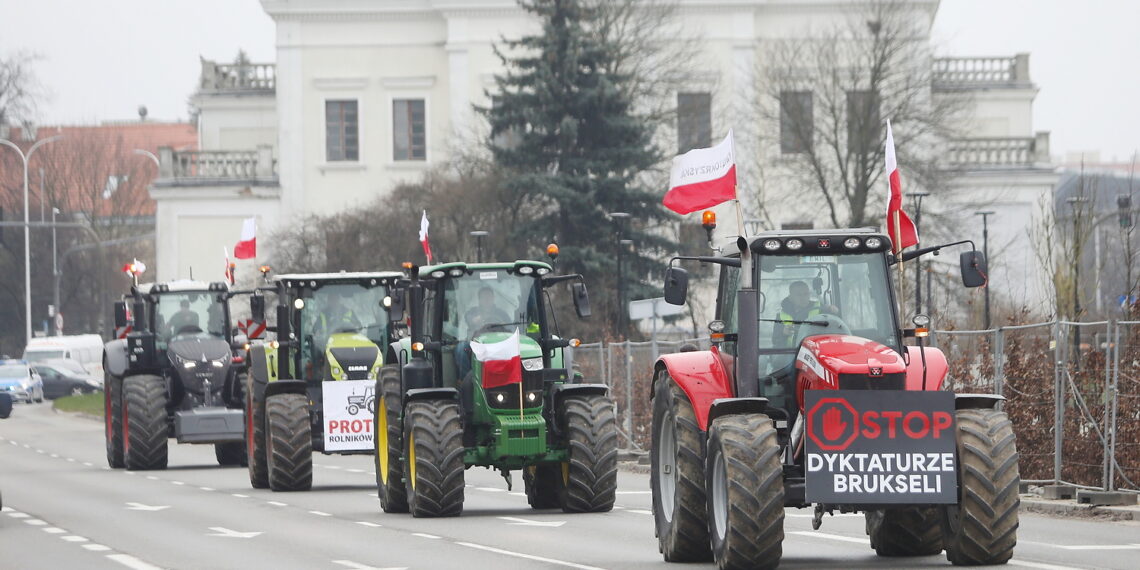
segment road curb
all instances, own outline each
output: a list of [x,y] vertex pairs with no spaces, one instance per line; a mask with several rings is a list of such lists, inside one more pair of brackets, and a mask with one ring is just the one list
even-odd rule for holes
[[1079,518],[1094,518],[1110,520],[1140,520],[1140,507],[1134,506],[1123,507],[1109,506],[1097,506],[1077,503],[1073,500],[1054,500],[1044,499],[1031,495],[1022,495],[1021,500],[1020,510],[1024,512]]

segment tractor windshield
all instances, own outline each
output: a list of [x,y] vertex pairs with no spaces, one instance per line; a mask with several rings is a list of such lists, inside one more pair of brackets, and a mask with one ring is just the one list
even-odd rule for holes
[[444,304],[443,327],[442,332],[445,339],[471,340],[481,333],[490,331],[512,332],[517,328],[521,334],[529,334],[536,337],[539,333],[538,325],[539,321],[537,301],[539,292],[537,277],[530,275],[512,274],[503,269],[495,270],[475,270],[473,274],[447,280],[443,286]]
[[303,315],[302,330],[305,335],[312,334],[313,338],[323,347],[331,334],[342,332],[355,332],[363,334],[370,340],[380,346],[386,344],[385,332],[388,321],[388,312],[382,303],[387,293],[386,287],[378,286],[369,288],[354,282],[348,283],[331,283],[320,287],[313,291],[311,298],[307,300]]
[[225,298],[217,292],[203,291],[174,291],[157,295],[155,310],[155,330],[159,342],[164,343],[179,335],[207,335],[219,338],[225,338],[226,305]]
[[882,254],[869,253],[833,256],[768,256],[762,259],[757,279],[760,296],[759,349],[770,370],[781,368],[791,363],[803,337],[820,334],[848,334],[868,339],[898,350],[901,346],[892,310],[887,271]]

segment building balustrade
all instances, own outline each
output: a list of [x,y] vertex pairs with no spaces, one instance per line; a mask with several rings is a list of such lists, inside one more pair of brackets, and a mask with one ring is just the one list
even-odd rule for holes
[[176,151],[169,147],[159,148],[160,172],[159,179],[194,179],[228,181],[245,181],[261,179],[271,179],[276,177],[276,165],[271,146],[261,144],[256,150],[244,151]]
[[951,141],[949,149],[948,161],[951,166],[957,168],[1032,167],[1049,163],[1049,132],[1040,132],[1033,137],[978,138],[962,139]]
[[975,87],[980,86],[1008,86],[1030,83],[1028,55],[1023,53],[1010,57],[969,57],[937,58],[933,60],[933,83],[935,88]]
[[203,92],[262,91],[267,91],[271,92],[275,90],[275,64],[234,63],[230,64],[221,64],[208,60],[202,59],[199,89]]

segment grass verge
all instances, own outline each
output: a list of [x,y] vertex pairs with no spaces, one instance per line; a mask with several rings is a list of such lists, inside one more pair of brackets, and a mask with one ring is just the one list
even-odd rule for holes
[[57,410],[65,412],[80,413],[88,414],[98,416],[103,416],[104,410],[104,400],[102,392],[75,396],[68,396],[59,398],[54,400],[53,407]]

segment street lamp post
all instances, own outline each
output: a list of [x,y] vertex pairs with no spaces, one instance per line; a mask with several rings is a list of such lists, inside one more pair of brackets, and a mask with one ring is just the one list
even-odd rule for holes
[[624,232],[626,222],[630,219],[630,214],[625,212],[613,212],[609,214],[611,219],[615,220],[618,225],[617,277],[617,302],[618,307],[617,314],[617,325],[618,331],[624,334],[627,332],[626,322],[625,287],[624,280],[623,261],[625,245]]
[[469,235],[476,238],[477,252],[477,262],[482,263],[483,259],[483,239],[490,234],[489,232],[481,230],[470,231]]
[[[979,211],[974,213],[983,217],[983,252],[987,264],[989,264],[988,245],[988,216],[993,215],[995,211]],[[989,330],[991,326],[991,319],[990,290],[988,280],[984,288],[984,329]]]
[[[923,198],[929,196],[929,192],[921,191],[917,191],[909,194],[915,199],[916,212],[915,221],[915,234],[921,236],[920,232],[921,216],[921,206]],[[916,264],[916,279],[915,290],[916,298],[915,313],[918,314],[922,313],[922,302],[921,275],[922,261],[920,257]],[[920,247],[917,242],[914,247]]]
[[[59,271],[58,269],[57,252],[56,229],[56,217],[61,211],[56,207],[52,207],[52,251],[53,255],[52,259],[53,263],[53,304],[57,315],[60,311]],[[61,333],[55,325],[56,319],[52,318],[50,327],[55,336]]]
[[29,207],[29,176],[28,167],[31,156],[38,148],[50,142],[60,139],[63,135],[57,135],[34,142],[26,154],[14,143],[5,139],[0,139],[0,143],[10,147],[18,153],[22,161],[23,167],[24,226],[25,317],[25,326],[26,344],[32,339],[31,314],[30,254]]

